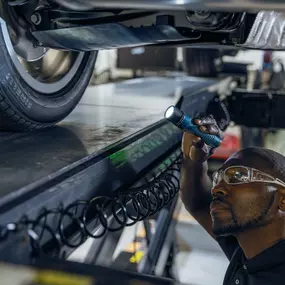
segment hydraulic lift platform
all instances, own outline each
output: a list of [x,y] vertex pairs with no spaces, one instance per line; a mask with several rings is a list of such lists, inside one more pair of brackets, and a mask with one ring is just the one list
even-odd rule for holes
[[101,85],[88,88],[80,103],[68,117],[54,128],[35,133],[0,133],[0,171],[1,175],[0,188],[0,197],[10,194],[33,183],[43,183],[38,180],[49,180],[51,175],[63,168],[70,167],[75,163],[91,155],[95,155],[111,145],[132,135],[156,123],[161,120],[167,107],[177,102],[183,90],[195,90],[213,82],[190,77],[178,78],[152,78],[128,80],[122,83]]
[[[191,116],[212,112],[219,103],[217,91],[223,87],[227,89],[231,79],[220,80],[200,79],[188,77],[166,78],[148,78],[131,80],[120,83],[90,87],[72,114],[54,128],[34,133],[0,133],[0,251],[1,261],[12,263],[42,266],[42,258],[50,257],[64,260],[89,237],[99,238],[106,234],[114,232],[143,219],[156,214],[158,231],[150,242],[148,256],[141,267],[140,272],[146,274],[152,274],[160,256],[160,252],[167,239],[170,244],[169,233],[173,227],[172,222],[177,200],[179,170],[180,148],[182,132],[162,118],[164,111],[170,105],[175,104]],[[98,246],[92,250],[99,251],[102,246]]]

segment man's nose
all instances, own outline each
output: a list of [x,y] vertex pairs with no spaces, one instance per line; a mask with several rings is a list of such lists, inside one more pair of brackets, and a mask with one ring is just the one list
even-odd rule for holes
[[220,183],[211,189],[211,192],[212,196],[219,196],[219,195],[223,196],[227,196],[228,195],[228,191],[226,186],[225,188],[224,182],[222,182]]

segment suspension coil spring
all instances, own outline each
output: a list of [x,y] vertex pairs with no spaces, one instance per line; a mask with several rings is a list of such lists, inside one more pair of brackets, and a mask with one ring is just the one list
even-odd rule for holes
[[[64,253],[61,250],[64,245],[72,248],[76,248],[83,244],[90,237],[95,238],[101,238],[107,232],[113,232],[121,230],[127,226],[131,226],[138,222],[154,215],[173,200],[179,190],[179,177],[182,155],[180,154],[160,165],[158,173],[148,179],[144,185],[121,192],[115,196],[111,197],[103,196],[98,196],[88,200],[79,200],[65,207],[61,205],[57,208],[53,209],[42,209],[39,214],[35,219],[31,219],[25,216],[17,222],[0,226],[0,240],[6,240],[11,233],[18,233],[24,231],[30,240],[32,256],[38,256],[44,253],[52,252],[53,256],[62,258]],[[53,243],[53,249],[45,250],[46,246],[47,236]],[[57,226],[50,226],[51,222]],[[76,231],[76,235],[71,235]]]

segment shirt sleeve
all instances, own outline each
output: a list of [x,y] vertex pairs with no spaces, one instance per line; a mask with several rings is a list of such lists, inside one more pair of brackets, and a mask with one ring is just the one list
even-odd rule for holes
[[217,237],[216,239],[220,246],[223,251],[229,260],[231,260],[232,257],[238,248],[240,248],[240,247],[236,238],[237,237],[231,236],[227,236],[223,237]]

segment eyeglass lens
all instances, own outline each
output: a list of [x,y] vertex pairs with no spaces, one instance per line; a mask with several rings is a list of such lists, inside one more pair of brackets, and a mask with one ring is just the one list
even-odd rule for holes
[[245,183],[245,182],[249,181],[250,177],[250,173],[248,169],[243,167],[231,167],[227,169],[224,174],[224,178],[226,183],[233,184]]
[[221,182],[224,179],[226,183],[231,184],[238,184],[248,182],[250,179],[250,173],[248,169],[244,167],[228,167],[230,168],[226,169],[224,173],[220,169],[220,171],[214,173],[213,178],[213,185],[215,186]]

